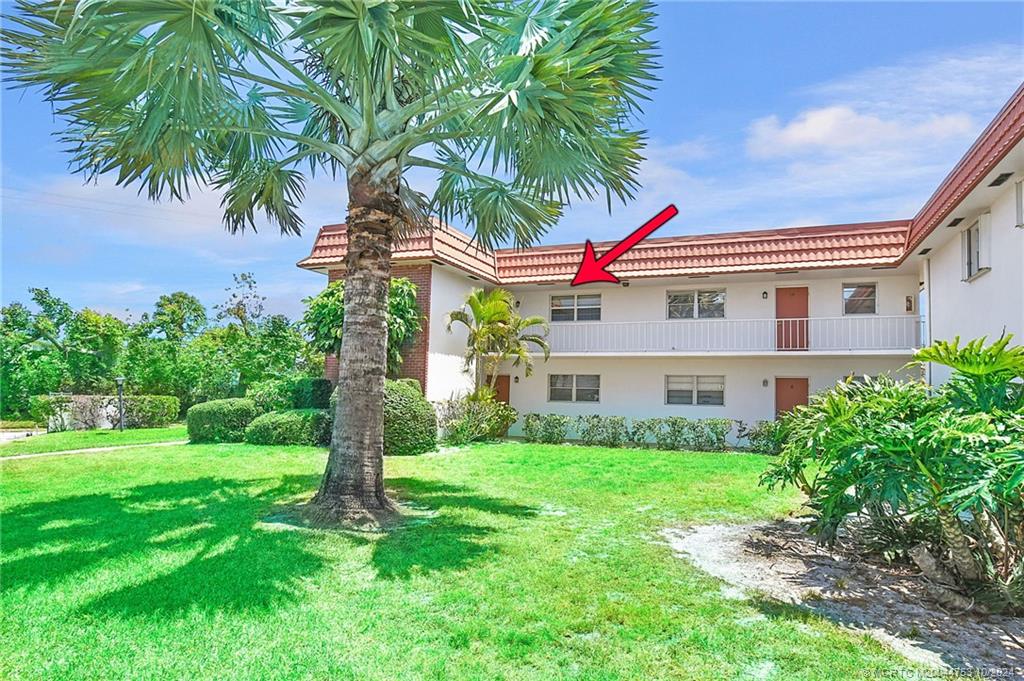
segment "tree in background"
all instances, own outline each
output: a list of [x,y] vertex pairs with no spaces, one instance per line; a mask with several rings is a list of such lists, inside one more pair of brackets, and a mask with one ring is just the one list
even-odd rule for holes
[[[115,376],[125,376],[128,393],[175,395],[184,409],[204,400],[243,395],[250,384],[270,378],[322,374],[322,357],[306,343],[297,325],[280,315],[255,314],[249,303],[242,314],[247,333],[237,315],[225,326],[208,326],[205,308],[196,297],[182,291],[159,297],[151,313],[145,313],[136,321],[125,321],[87,309],[77,311],[45,289],[30,289],[36,312],[17,302],[0,309],[0,404],[4,415],[27,416],[31,396],[61,391],[83,394],[111,394]],[[262,300],[250,275],[244,282],[245,300]],[[233,295],[228,302],[238,302]]]
[[266,298],[258,293],[255,277],[252,273],[233,274],[234,286],[224,289],[229,295],[228,300],[221,304],[215,306],[218,321],[226,320],[237,325],[240,331],[247,336],[252,335],[254,328],[258,326],[263,317]]
[[516,310],[513,295],[505,289],[496,288],[488,291],[476,288],[468,295],[462,308],[450,312],[447,318],[447,331],[451,332],[454,324],[460,324],[467,329],[467,347],[465,358],[467,369],[476,366],[482,368],[489,388],[492,392],[496,385],[499,367],[504,361],[512,360],[514,366],[524,365],[527,377],[531,375],[533,364],[531,352],[538,350],[548,359],[550,352],[546,339],[549,324],[540,316],[521,317]]
[[[402,362],[402,350],[421,329],[422,315],[416,300],[417,286],[405,278],[391,279],[389,286],[387,321],[387,374],[392,377],[398,376]],[[345,315],[343,281],[334,281],[318,295],[304,299],[307,308],[301,324],[310,341],[310,346],[321,353],[337,356],[341,350]]]
[[160,296],[155,305],[154,313],[151,318],[152,330],[166,340],[178,343],[196,337],[207,325],[207,313],[205,308],[197,298],[185,292],[179,291],[166,295]]
[[[372,2],[352,0],[212,0],[208,2],[61,2],[54,0],[22,0],[4,30],[11,80],[24,86],[39,86],[67,123],[63,138],[72,150],[74,166],[88,176],[112,172],[120,185],[141,184],[152,198],[185,199],[193,186],[212,185],[223,190],[224,221],[231,232],[253,227],[257,210],[285,233],[298,233],[306,169],[344,178],[348,191],[345,315],[338,384],[341,391],[328,463],[312,506],[326,517],[374,517],[393,508],[383,487],[383,394],[387,355],[387,295],[393,245],[406,229],[428,227],[427,211],[464,222],[483,246],[531,244],[560,217],[563,205],[574,197],[631,198],[644,137],[630,123],[654,76],[653,11],[647,1],[583,0]],[[431,200],[410,188],[405,172],[418,166],[438,172],[437,188]]]

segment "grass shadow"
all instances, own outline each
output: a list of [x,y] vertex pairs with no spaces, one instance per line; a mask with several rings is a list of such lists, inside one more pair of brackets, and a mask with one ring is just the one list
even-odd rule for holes
[[315,484],[317,476],[287,476],[271,480],[231,480],[207,477],[184,481],[140,486],[109,494],[88,494],[14,507],[5,513],[1,564],[5,590],[54,587],[68,581],[83,582],[109,571],[118,574],[117,587],[81,605],[83,611],[134,615],[199,608],[205,610],[241,610],[269,607],[294,597],[297,581],[321,569],[323,560],[307,548],[308,537],[256,528],[259,517],[269,505],[309,491]]
[[501,548],[495,536],[500,530],[501,518],[526,518],[535,516],[535,509],[501,499],[479,494],[464,486],[414,478],[388,479],[389,493],[404,505],[418,513],[376,540],[371,559],[380,577],[386,579],[404,579],[433,572],[459,570],[498,552]]

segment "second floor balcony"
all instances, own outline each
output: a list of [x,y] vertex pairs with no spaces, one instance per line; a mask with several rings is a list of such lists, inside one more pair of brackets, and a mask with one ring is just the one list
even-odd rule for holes
[[841,317],[778,319],[727,319],[551,323],[548,339],[552,354],[744,354],[789,353],[845,354],[850,353],[877,354],[910,354],[921,345],[921,318],[913,315],[884,316],[870,315],[850,315]]

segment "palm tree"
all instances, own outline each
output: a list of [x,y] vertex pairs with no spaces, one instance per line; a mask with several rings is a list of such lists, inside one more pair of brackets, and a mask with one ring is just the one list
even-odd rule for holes
[[[557,220],[571,198],[631,199],[644,137],[631,123],[654,78],[653,7],[644,0],[203,0],[20,0],[4,31],[6,61],[15,84],[40,87],[66,123],[62,137],[70,149],[72,167],[90,178],[111,172],[119,185],[139,184],[151,198],[185,200],[193,187],[223,190],[224,223],[231,232],[254,228],[257,211],[284,233],[298,234],[305,179],[317,172],[346,182],[348,200],[344,340],[340,355],[338,411],[326,470],[313,502],[323,514],[337,517],[373,515],[393,508],[384,493],[382,467],[382,408],[386,353],[386,309],[392,247],[406,230],[428,226],[427,214],[464,223],[482,246],[529,246]],[[410,188],[405,172],[416,167],[437,171],[437,189],[430,198]]]
[[515,311],[514,298],[510,292],[500,287],[486,291],[475,288],[467,297],[463,308],[450,312],[447,318],[447,331],[451,332],[454,324],[459,323],[467,328],[466,367],[481,366],[492,391],[496,386],[498,368],[505,360],[513,360],[514,366],[524,365],[527,376],[532,375],[531,345],[543,352],[546,361],[550,353],[546,338],[548,326],[546,320],[538,316],[522,317]]
[[532,349],[540,350],[546,362],[550,355],[550,348],[546,340],[548,329],[548,324],[544,318],[538,316],[520,317],[515,311],[505,328],[505,335],[499,344],[499,351],[493,357],[493,363],[490,373],[490,381],[489,386],[493,390],[496,385],[498,368],[503,361],[511,360],[513,365],[517,367],[523,364],[527,378],[532,375],[533,369]]

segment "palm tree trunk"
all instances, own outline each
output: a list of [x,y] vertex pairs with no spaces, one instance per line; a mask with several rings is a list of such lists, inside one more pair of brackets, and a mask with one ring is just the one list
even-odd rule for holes
[[395,508],[385,493],[383,479],[383,407],[387,352],[387,298],[391,269],[392,244],[401,219],[396,180],[385,184],[369,181],[369,173],[350,176],[344,304],[345,308],[342,345],[338,358],[337,405],[327,466],[318,491],[312,502],[318,513],[335,520],[380,520]]

